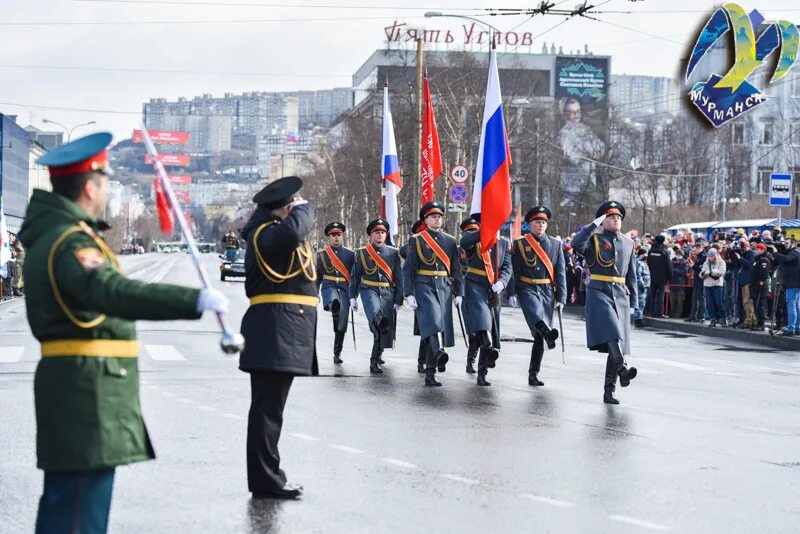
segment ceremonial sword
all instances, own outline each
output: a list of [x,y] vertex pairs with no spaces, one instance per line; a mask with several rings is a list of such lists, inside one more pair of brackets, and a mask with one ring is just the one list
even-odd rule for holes
[[[157,176],[161,183],[178,222],[203,288],[208,289],[212,287],[210,280],[200,262],[199,252],[190,228],[178,203],[165,169],[158,157],[158,153],[146,127],[142,121],[141,130],[144,143],[152,159]],[[222,338],[220,344],[221,350],[227,354],[233,354],[244,351],[244,339],[241,334],[230,330],[227,326],[224,314],[215,312],[218,323],[222,330]]]
[[351,324],[352,328],[351,328],[354,346],[354,350],[357,350],[356,341],[355,327],[354,318],[354,308],[352,307],[350,308],[351,314]]
[[560,335],[562,348],[562,364],[565,364],[565,348],[564,333],[562,321],[562,312],[561,307],[557,307],[557,309],[559,324]]

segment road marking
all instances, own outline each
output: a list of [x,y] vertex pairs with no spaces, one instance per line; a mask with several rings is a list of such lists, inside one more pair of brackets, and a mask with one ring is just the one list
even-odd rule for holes
[[246,419],[242,416],[235,414],[224,413],[223,416],[224,417],[237,420],[243,420]]
[[400,460],[391,458],[382,458],[381,461],[388,464],[400,467],[411,469],[418,469],[418,466],[414,464]]
[[440,477],[453,481],[471,485],[476,485],[480,483],[479,481],[463,477],[457,475],[447,474],[441,474]]
[[745,426],[743,425],[738,428],[749,430],[776,435],[785,436],[794,436],[794,434],[762,427],[752,426]]
[[205,405],[201,405],[197,407],[201,410],[211,412],[219,412],[219,410],[215,408]]
[[319,438],[300,433],[289,433],[289,435],[302,440],[309,441],[319,441]]
[[0,363],[13,363],[18,362],[21,358],[24,351],[24,347],[20,346],[5,346],[0,348]]
[[646,529],[660,531],[667,531],[672,530],[672,528],[662,525],[626,516],[618,515],[609,515],[608,519],[640,527]]
[[158,361],[184,361],[185,359],[183,355],[176,349],[174,345],[153,345],[147,344],[145,348],[152,359]]
[[656,363],[684,370],[703,371],[713,371],[711,369],[697,365],[691,364],[675,361],[658,358],[637,358],[637,360],[648,362]]
[[363,450],[343,445],[333,444],[330,447],[337,450],[354,454],[363,454],[366,452]]
[[574,503],[542,496],[538,496],[529,494],[523,494],[522,497],[531,500],[545,504],[563,508],[574,507]]

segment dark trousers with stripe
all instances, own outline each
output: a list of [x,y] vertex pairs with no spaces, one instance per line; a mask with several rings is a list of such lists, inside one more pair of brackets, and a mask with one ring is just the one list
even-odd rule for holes
[[35,530],[36,534],[99,534],[107,532],[115,469],[71,473],[45,471],[43,493],[40,499]]

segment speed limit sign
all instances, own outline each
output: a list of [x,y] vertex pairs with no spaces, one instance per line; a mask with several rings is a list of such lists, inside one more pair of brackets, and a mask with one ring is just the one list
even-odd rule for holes
[[451,179],[454,183],[458,184],[463,183],[467,181],[470,175],[468,168],[465,165],[459,164],[452,167],[450,174]]

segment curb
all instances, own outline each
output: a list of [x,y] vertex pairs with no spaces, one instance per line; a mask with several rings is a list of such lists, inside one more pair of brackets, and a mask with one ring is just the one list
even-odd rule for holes
[[[718,327],[712,328],[692,323],[687,323],[680,319],[660,319],[643,317],[645,327],[654,329],[691,334],[693,335],[725,339],[734,341],[750,343],[789,351],[800,351],[800,336],[786,337],[770,335],[767,330],[761,333],[727,327]],[[583,316],[583,306],[568,306],[564,308],[565,314],[576,316]]]

